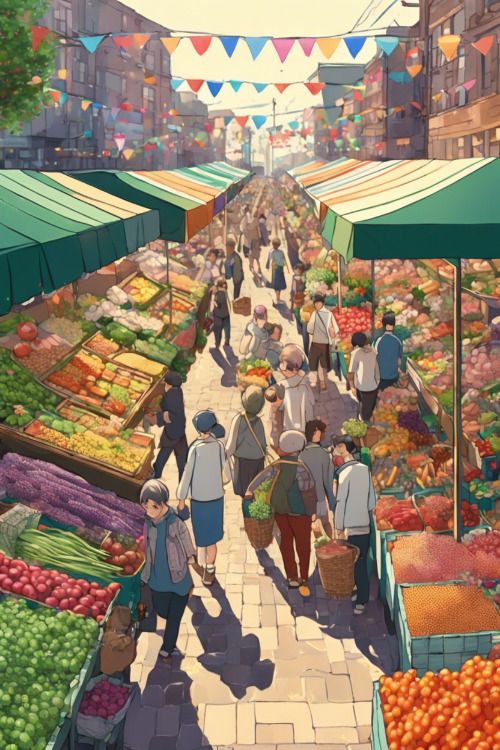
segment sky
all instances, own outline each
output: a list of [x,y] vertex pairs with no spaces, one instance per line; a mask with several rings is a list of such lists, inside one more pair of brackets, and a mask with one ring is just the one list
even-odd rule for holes
[[[174,36],[179,32],[251,36],[336,36],[355,30],[358,35],[383,33],[386,27],[394,24],[411,25],[418,20],[418,8],[404,8],[399,0],[246,0],[146,0],[126,0],[126,4],[147,17],[172,30]],[[294,45],[285,63],[281,63],[271,42],[267,43],[257,60],[253,60],[245,42],[240,41],[232,57],[228,58],[220,42],[215,39],[203,57],[196,54],[189,39],[183,39],[172,56],[172,75],[187,78],[216,80],[240,80],[258,82],[277,82],[306,81],[316,70],[319,62],[350,63],[352,58],[342,42],[328,62],[316,47],[307,58],[299,44]],[[214,100],[205,84],[197,95],[212,109],[230,108],[236,114],[272,114],[272,98],[276,98],[277,123],[284,122],[294,111],[322,104],[321,94],[314,96],[303,86],[291,86],[281,95],[272,86],[258,94],[251,85],[243,84],[236,94],[227,83]],[[363,64],[369,61],[377,51],[376,43],[370,38],[354,61]],[[178,91],[189,90],[186,83]]]

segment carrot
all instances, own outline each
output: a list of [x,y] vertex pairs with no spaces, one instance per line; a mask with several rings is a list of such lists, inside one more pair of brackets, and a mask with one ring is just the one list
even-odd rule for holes
[[397,476],[398,472],[398,467],[394,465],[386,483],[386,487],[391,487],[393,484]]

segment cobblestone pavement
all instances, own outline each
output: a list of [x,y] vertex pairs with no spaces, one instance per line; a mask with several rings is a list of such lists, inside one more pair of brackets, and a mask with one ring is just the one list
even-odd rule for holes
[[[322,747],[326,750],[369,750],[372,683],[382,672],[397,668],[397,646],[385,628],[383,610],[376,597],[376,580],[372,586],[372,598],[362,617],[353,617],[351,603],[327,599],[311,560],[311,597],[306,600],[287,589],[280,554],[276,542],[266,551],[256,553],[246,539],[239,502],[228,485],[225,500],[225,538],[218,546],[217,585],[210,590],[197,584],[182,624],[178,646],[185,656],[168,665],[157,660],[163,632],[141,635],[130,679],[139,682],[142,692],[129,712],[126,727],[126,750],[197,750],[204,746],[216,750],[254,747],[263,750],[286,750]],[[235,354],[228,359],[210,349],[214,342],[211,336],[208,345],[193,367],[184,390],[190,440],[195,437],[190,417],[202,408],[213,408],[226,429],[241,404],[234,374]],[[327,392],[317,397],[317,416],[328,422],[329,432],[337,432],[341,423],[355,414],[354,401],[343,385],[331,380]],[[252,284],[247,266],[243,293],[251,294],[252,304],[263,303],[284,326],[283,341],[298,341],[297,329],[272,306],[272,290]],[[247,318],[233,315],[232,342],[235,353]],[[163,475],[172,491],[177,485],[177,476],[173,455]]]

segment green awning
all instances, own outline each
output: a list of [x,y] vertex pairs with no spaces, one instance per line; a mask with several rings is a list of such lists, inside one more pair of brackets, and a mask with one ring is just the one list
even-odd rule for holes
[[0,170],[0,315],[8,312],[13,304],[19,304],[42,292],[49,293],[132,252],[159,236],[159,219],[157,213],[125,201],[85,185],[62,173],[42,173],[20,170]]

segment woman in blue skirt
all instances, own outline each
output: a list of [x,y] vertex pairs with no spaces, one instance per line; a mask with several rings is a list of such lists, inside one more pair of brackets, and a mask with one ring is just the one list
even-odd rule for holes
[[198,438],[190,445],[186,465],[177,492],[179,503],[179,510],[182,511],[187,497],[191,499],[191,517],[194,536],[198,551],[198,563],[204,566],[202,581],[207,587],[213,585],[215,578],[215,564],[217,552],[217,544],[223,537],[223,514],[224,484],[223,475],[227,459],[225,447],[221,440],[225,435],[225,430],[217,421],[215,413],[211,410],[197,412],[193,419],[193,424],[198,433]]
[[280,248],[281,243],[279,239],[273,239],[272,244],[272,249],[269,254],[266,266],[267,270],[271,265],[272,271],[271,287],[275,290],[276,298],[276,302],[272,305],[277,306],[280,302],[280,296],[282,291],[286,289],[286,283],[284,269],[286,262],[285,254],[283,252]]

